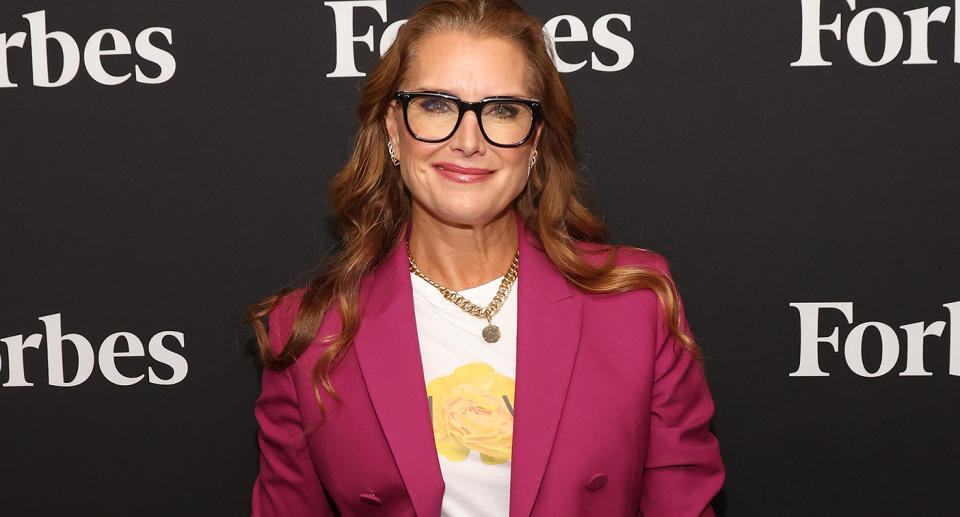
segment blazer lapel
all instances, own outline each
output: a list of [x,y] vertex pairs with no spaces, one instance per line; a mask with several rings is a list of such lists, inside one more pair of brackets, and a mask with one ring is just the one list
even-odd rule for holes
[[364,381],[377,416],[417,515],[421,517],[436,517],[440,515],[444,486],[440,470],[430,416],[418,340],[405,242],[401,243],[376,271],[364,288],[363,321],[354,342],[355,349]]
[[520,250],[520,273],[518,279],[518,324],[514,427],[510,499],[510,517],[527,517],[531,513],[554,442],[558,425],[578,350],[581,319],[581,305],[575,290],[557,270],[532,236],[528,236],[520,222],[519,242]]

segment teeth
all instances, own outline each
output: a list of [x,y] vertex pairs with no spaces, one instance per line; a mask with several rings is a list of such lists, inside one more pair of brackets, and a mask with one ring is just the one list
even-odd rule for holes
[[440,170],[444,170],[446,169],[442,166],[438,166],[436,167]]

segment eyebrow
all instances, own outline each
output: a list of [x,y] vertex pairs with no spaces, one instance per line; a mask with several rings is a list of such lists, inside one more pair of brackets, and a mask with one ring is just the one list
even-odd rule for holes
[[[404,90],[417,93],[440,93],[453,96],[462,99],[460,95],[454,92],[442,88],[428,87],[415,87]],[[483,97],[483,99],[489,98],[504,97],[531,98],[530,95],[519,93],[508,93],[504,94],[488,95]]]

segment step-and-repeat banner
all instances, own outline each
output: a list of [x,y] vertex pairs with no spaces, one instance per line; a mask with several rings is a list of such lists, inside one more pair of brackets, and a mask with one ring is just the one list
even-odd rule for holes
[[[952,515],[960,501],[960,411],[960,180],[960,4],[945,0],[797,0],[771,2],[525,1],[556,41],[558,63],[574,98],[580,129],[577,153],[614,241],[658,250],[670,260],[706,363],[717,411],[713,424],[727,465],[729,481],[714,504],[722,515]],[[0,514],[12,516],[91,515],[245,515],[258,462],[254,410],[260,372],[242,316],[245,306],[295,280],[334,246],[324,189],[351,151],[359,86],[418,2],[373,0],[114,1],[6,0],[0,3],[0,351]]]

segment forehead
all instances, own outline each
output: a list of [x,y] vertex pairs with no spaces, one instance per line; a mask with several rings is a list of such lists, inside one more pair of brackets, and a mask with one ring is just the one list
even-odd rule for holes
[[525,55],[513,41],[499,37],[477,37],[460,31],[449,31],[424,37],[416,46],[403,85],[405,90],[436,90],[454,94],[467,101],[476,101],[486,97],[501,95],[527,97],[531,94],[527,78],[528,73]]

